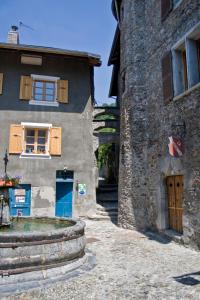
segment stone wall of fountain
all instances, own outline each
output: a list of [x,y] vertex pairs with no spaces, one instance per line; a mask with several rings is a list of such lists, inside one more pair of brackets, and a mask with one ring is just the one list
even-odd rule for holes
[[[77,221],[71,220],[71,226],[69,226],[69,220],[65,219],[49,218],[29,218],[27,220],[41,223],[46,222],[59,223],[60,221],[61,228],[56,229],[46,232],[42,230],[26,232],[24,231],[18,232],[14,230],[4,232],[3,229],[0,233],[0,250],[1,254],[0,259],[0,275],[2,276],[16,274],[55,267],[66,264],[83,256],[84,255],[85,241],[84,229],[85,223],[81,221]],[[20,222],[27,219],[27,218],[19,217]],[[66,227],[63,226],[66,222]]]

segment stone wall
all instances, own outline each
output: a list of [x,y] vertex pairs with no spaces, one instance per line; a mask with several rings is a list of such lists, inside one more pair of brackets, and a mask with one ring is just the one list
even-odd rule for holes
[[[121,20],[120,24],[121,34],[120,102],[121,116],[121,146],[119,192],[119,224],[124,227],[129,228],[165,230],[168,226],[166,184],[166,177],[170,175],[184,175],[184,191],[183,236],[184,242],[200,248],[199,236],[200,224],[199,196],[200,178],[200,161],[198,156],[200,143],[199,136],[200,132],[199,111],[200,89],[199,85],[182,96],[172,100],[168,105],[164,104],[163,96],[161,60],[164,54],[169,50],[196,24],[200,21],[200,0],[189,1],[182,0],[178,6],[171,12],[164,22],[161,21],[160,6],[161,1],[153,0],[144,1],[138,0],[123,0],[121,6]],[[169,155],[168,146],[169,141],[168,137],[176,133],[173,124],[182,124],[185,122],[186,126],[185,145],[185,153],[182,158],[174,158]]]

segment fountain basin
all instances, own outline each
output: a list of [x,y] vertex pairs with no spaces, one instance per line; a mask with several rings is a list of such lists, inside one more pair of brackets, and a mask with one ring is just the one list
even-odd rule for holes
[[4,276],[7,275],[16,274],[50,268],[61,266],[71,262],[83,256],[84,255],[85,241],[85,237],[84,232],[85,224],[83,221],[63,218],[39,218],[22,217],[18,218],[13,218],[11,227],[6,229],[1,229],[0,234],[0,275]]

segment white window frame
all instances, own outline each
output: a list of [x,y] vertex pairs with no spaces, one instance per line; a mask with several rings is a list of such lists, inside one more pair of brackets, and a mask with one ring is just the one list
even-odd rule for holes
[[[195,41],[199,39],[200,37],[200,22],[194,26],[190,31],[186,33],[184,37],[177,42],[172,48],[172,52],[173,74],[174,96],[174,98],[179,98],[185,94],[186,94],[193,90],[200,85],[200,74],[198,66],[197,48],[196,43]],[[178,52],[183,46],[184,45],[186,53],[187,72],[188,82],[188,87],[185,91],[184,89],[183,84],[183,76],[182,74],[180,57],[178,57]]]
[[[55,96],[54,101],[40,101],[33,99],[32,98],[29,102],[29,104],[34,105],[51,106],[57,107],[59,106],[59,102],[57,100],[57,81],[60,80],[60,77],[47,76],[43,75],[31,74],[32,81],[33,80],[38,80],[51,81],[55,83]],[[32,90],[33,92],[33,88],[32,86]]]
[[46,123],[41,123],[25,122],[21,122],[21,124],[23,128],[23,147],[24,149],[25,131],[26,129],[35,128],[40,129],[44,129],[48,130],[48,134],[47,139],[48,150],[46,154],[45,154],[27,153],[23,151],[20,156],[20,158],[42,158],[51,159],[51,156],[49,152],[50,138],[50,130],[52,126],[52,124]]

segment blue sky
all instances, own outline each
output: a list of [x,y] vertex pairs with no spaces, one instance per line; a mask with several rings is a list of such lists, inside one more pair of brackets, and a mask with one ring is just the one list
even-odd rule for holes
[[20,30],[20,43],[25,44],[39,45],[63,48],[73,50],[80,50],[95,53],[101,55],[102,61],[102,67],[95,69],[95,97],[98,104],[106,102],[113,102],[113,100],[108,98],[109,85],[111,76],[111,67],[107,67],[107,62],[114,34],[116,23],[111,11],[111,0],[23,0],[0,0],[0,42],[6,42],[7,37],[7,33],[11,25],[18,25],[20,21],[35,29],[33,30],[23,27]]

